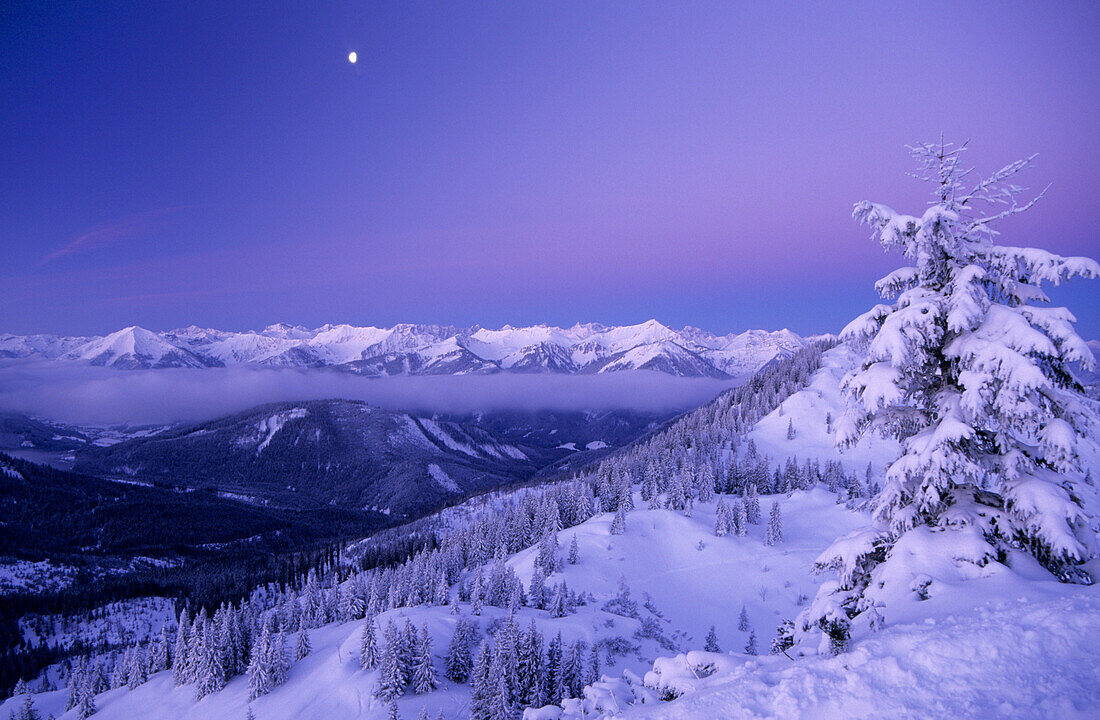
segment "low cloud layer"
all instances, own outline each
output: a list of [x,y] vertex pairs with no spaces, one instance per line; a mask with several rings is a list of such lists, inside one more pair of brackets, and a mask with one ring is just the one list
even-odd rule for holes
[[728,381],[678,378],[656,372],[634,371],[597,375],[505,374],[474,376],[367,378],[329,370],[266,369],[244,368],[131,371],[47,362],[8,361],[0,364],[0,411],[19,412],[69,423],[96,425],[129,424],[157,424],[211,419],[269,402],[336,398],[362,400],[388,409],[451,412],[510,409],[595,410],[618,408],[645,410],[685,409],[704,403],[732,384]]

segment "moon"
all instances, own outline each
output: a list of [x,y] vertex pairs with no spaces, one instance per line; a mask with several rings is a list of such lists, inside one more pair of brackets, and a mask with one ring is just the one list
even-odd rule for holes
[[357,61],[357,54],[355,51],[351,51],[348,56],[348,60],[351,64],[355,64]]

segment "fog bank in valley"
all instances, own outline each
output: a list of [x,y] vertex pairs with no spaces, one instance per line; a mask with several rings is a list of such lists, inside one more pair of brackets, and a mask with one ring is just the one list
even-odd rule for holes
[[232,368],[129,371],[51,362],[7,361],[0,363],[0,411],[24,413],[61,422],[92,425],[173,423],[206,420],[270,402],[337,398],[362,400],[387,409],[432,412],[472,412],[504,409],[599,410],[618,408],[651,411],[685,409],[702,404],[735,383],[713,379],[679,378],[656,372],[631,371],[594,375],[510,374],[459,376],[404,376],[388,378],[366,378],[332,370]]

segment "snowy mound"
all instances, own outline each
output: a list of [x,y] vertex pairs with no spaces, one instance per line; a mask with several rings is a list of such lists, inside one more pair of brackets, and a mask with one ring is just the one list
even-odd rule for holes
[[[1093,718],[1100,699],[1100,600],[1095,593],[1077,593],[1070,596],[1039,599],[1024,597],[999,599],[977,608],[895,627],[858,645],[852,652],[836,657],[791,661],[782,655],[757,658],[695,651],[657,660],[641,681],[609,678],[586,690],[587,699],[566,704],[571,711],[540,715],[567,720],[602,718],[686,720],[697,718],[816,720],[928,717],[957,718]],[[541,717],[530,710],[525,718]]]

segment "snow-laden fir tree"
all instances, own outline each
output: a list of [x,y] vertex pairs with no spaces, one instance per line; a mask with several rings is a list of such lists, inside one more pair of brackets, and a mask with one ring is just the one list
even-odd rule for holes
[[1100,275],[1100,265],[1087,258],[1058,256],[1044,250],[996,245],[995,222],[1028,210],[1039,197],[1024,203],[1014,177],[1030,165],[1034,156],[1010,164],[986,178],[967,185],[970,171],[961,164],[963,149],[942,143],[912,147],[922,178],[934,186],[931,206],[919,217],[898,213],[883,204],[857,202],[853,214],[886,249],[897,249],[912,263],[881,279],[875,287],[894,304],[880,304],[846,326],[841,338],[866,351],[865,361],[842,383],[849,400],[847,412],[837,423],[837,443],[848,446],[870,431],[900,440],[901,456],[887,467],[881,492],[873,499],[873,525],[838,539],[816,562],[818,570],[836,569],[838,578],[821,586],[816,600],[798,617],[793,633],[802,650],[844,647],[852,619],[861,618],[874,628],[881,620],[880,609],[892,593],[906,592],[920,563],[940,554],[973,568],[1010,561],[1012,552],[1028,552],[1061,581],[1092,582],[1080,566],[1095,552],[1072,482],[1081,472],[1076,443],[1084,424],[1078,384],[1069,366],[1075,362],[1091,368],[1093,355],[1073,329],[1070,311],[1050,306],[1041,284]]
[[297,635],[294,655],[295,661],[300,661],[309,655],[312,651],[308,629],[304,628],[304,622],[302,627],[298,630]]
[[361,636],[360,651],[360,666],[365,669],[372,669],[377,666],[379,659],[379,655],[373,618],[369,617],[365,620]]
[[216,638],[212,622],[203,614],[199,615],[203,618],[202,632],[192,636],[200,638],[201,642],[197,648],[197,654],[195,666],[195,694],[197,700],[209,694],[220,691],[224,686],[226,679],[222,664],[220,651],[216,644]]
[[34,706],[33,695],[27,694],[19,710],[18,714],[12,714],[13,720],[41,720],[41,716],[38,711]]
[[568,557],[567,560],[569,564],[576,565],[579,561],[579,550],[577,537],[575,533],[573,533],[568,553]]
[[269,665],[269,653],[266,648],[271,643],[270,628],[265,623],[259,635],[254,641],[247,670],[249,682],[249,701],[253,700],[269,692],[274,685],[273,678],[273,670]]
[[490,675],[492,656],[488,640],[481,643],[470,677],[471,682],[470,715],[471,720],[485,720],[488,716],[488,709],[489,703],[495,691],[495,681]]
[[528,598],[532,607],[541,609],[545,607],[547,591],[545,584],[545,573],[541,565],[535,563],[533,569],[532,574],[532,578],[529,585]]
[[564,694],[563,658],[563,645],[560,631],[550,642],[547,652],[545,697],[549,704],[560,705]]
[[743,604],[739,615],[738,628],[739,631],[744,632],[749,630],[750,626],[746,608]]
[[189,635],[190,621],[186,611],[181,611],[178,623],[172,659],[173,680],[175,685],[182,685],[190,681],[187,674]]
[[547,577],[557,571],[558,563],[557,555],[558,547],[557,533],[548,531],[540,541],[538,555],[535,561],[542,567]]
[[410,619],[407,619],[399,635],[397,654],[402,679],[404,684],[411,683],[417,647],[419,640],[417,631]]
[[745,510],[745,518],[748,524],[758,525],[761,521],[761,512],[757,484],[752,482],[748,487],[743,503]]
[[719,497],[716,507],[715,518],[714,534],[719,537],[725,536],[729,532],[730,526],[730,519],[728,515],[729,510],[723,498]]
[[766,529],[765,538],[765,544],[769,546],[774,545],[782,540],[782,521],[780,508],[778,502],[773,502],[769,514],[769,521]]
[[533,618],[528,629],[521,637],[518,650],[518,665],[517,672],[519,679],[519,687],[517,691],[517,698],[520,704],[526,707],[540,707],[545,704],[543,693],[544,670],[543,653],[544,645],[542,636]]
[[563,694],[568,697],[580,697],[585,683],[585,657],[587,649],[587,643],[582,640],[578,640],[571,644],[564,656],[562,673],[563,681]]
[[132,690],[146,682],[148,675],[148,664],[143,650],[140,646],[132,649],[129,659],[127,670],[127,687]]
[[747,535],[749,522],[748,505],[743,499],[736,502],[736,514],[733,515],[734,526],[734,530],[737,536],[743,537]]
[[463,683],[468,679],[472,666],[472,646],[475,639],[472,629],[472,624],[464,616],[460,615],[456,623],[445,660],[445,673],[448,679],[457,683]]
[[446,580],[446,574],[440,569],[436,582],[434,594],[434,604],[442,606],[447,605],[450,598],[450,587]]
[[551,617],[558,618],[564,617],[567,613],[567,608],[564,583],[557,583],[554,587],[551,599],[546,607]]
[[83,672],[84,658],[78,658],[76,662],[72,664],[66,680],[66,701],[64,706],[66,711],[76,706],[79,696],[79,690]]
[[414,687],[414,691],[418,694],[430,693],[438,687],[438,679],[432,661],[432,649],[431,638],[426,625],[422,629],[416,650],[412,679]]
[[625,525],[626,521],[625,516],[625,506],[620,505],[617,510],[610,527],[610,535],[622,535],[625,531]]
[[403,652],[400,647],[399,633],[391,620],[385,632],[386,645],[382,651],[379,666],[380,673],[379,684],[375,692],[376,696],[384,701],[391,701],[404,694],[405,678],[402,671],[399,655]]
[[715,627],[713,624],[710,628],[706,638],[704,650],[708,652],[720,653],[721,649],[719,645]]
[[504,676],[498,676],[495,684],[495,688],[487,704],[485,718],[485,720],[510,720],[517,711],[508,699],[508,691],[506,682]]
[[482,585],[482,575],[480,569],[476,573],[471,595],[472,613],[476,616],[480,616],[483,608]]
[[95,693],[90,680],[85,674],[78,683],[75,705],[75,712],[77,717],[81,720],[86,720],[98,711],[95,702]]
[[592,646],[586,671],[586,684],[589,685],[593,684],[600,680],[601,675],[600,672],[601,667],[599,649],[599,645],[595,643]]

